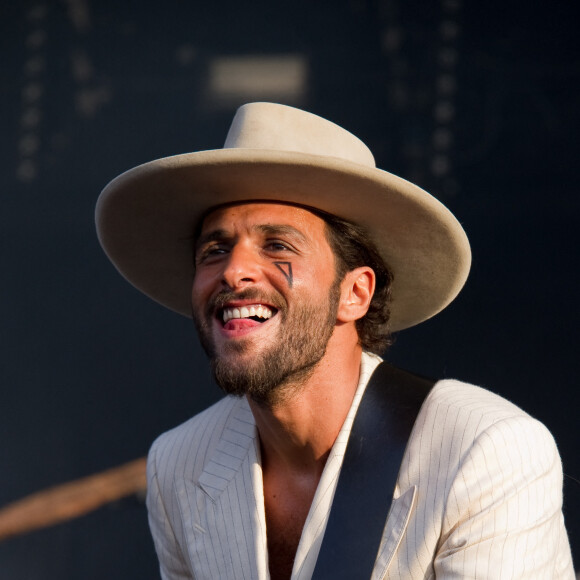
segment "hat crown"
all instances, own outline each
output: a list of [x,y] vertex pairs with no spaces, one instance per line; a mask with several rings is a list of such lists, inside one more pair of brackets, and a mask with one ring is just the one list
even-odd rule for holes
[[370,167],[376,167],[374,158],[368,147],[359,139],[351,133],[339,126],[314,114],[291,107],[272,103],[250,103],[240,107],[236,113],[224,144],[224,148],[260,149],[297,152],[313,155],[335,157]]
[[257,201],[270,201],[311,207],[350,221],[364,227],[394,274],[391,309],[391,330],[396,331],[412,326],[436,314],[454,299],[468,276],[471,255],[467,238],[460,224],[442,204],[417,186],[375,167],[372,155],[364,143],[347,131],[317,116],[285,106],[268,103],[251,103],[240,108],[235,116],[224,148],[201,151],[159,159],[129,170],[112,181],[101,194],[95,211],[99,238],[104,250],[122,274],[139,289],[158,302],[186,316],[191,316],[191,288],[193,276],[192,233],[210,209],[219,205]]

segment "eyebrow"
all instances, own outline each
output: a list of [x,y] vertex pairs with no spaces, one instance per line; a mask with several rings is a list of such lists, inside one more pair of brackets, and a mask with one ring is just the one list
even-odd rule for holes
[[[297,229],[292,226],[284,224],[260,224],[252,228],[266,235],[279,235],[293,237],[304,243],[309,243],[305,235]],[[215,229],[199,237],[195,244],[195,249],[196,251],[203,246],[211,242],[229,240],[234,236],[225,229]]]
[[211,242],[223,240],[229,238],[226,230],[221,229],[217,229],[211,231],[206,234],[199,236],[195,243],[195,250],[197,251],[203,246]]
[[284,235],[294,237],[304,243],[308,241],[305,235],[301,231],[297,229],[292,226],[284,224],[263,224],[265,225],[260,225],[256,228],[265,234],[270,235]]

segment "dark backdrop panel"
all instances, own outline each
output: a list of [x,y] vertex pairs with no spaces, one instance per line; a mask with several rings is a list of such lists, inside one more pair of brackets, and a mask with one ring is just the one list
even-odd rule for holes
[[[557,438],[566,473],[566,518],[577,560],[580,555],[580,484],[577,423],[578,271],[576,235],[580,224],[576,175],[579,53],[573,4],[536,3],[522,11],[505,4],[464,5],[460,0],[346,0],[334,2],[162,2],[156,3],[29,0],[4,4],[0,40],[2,195],[0,199],[0,373],[1,383],[0,506],[46,487],[94,473],[144,455],[156,436],[219,398],[190,322],[149,301],[123,281],[103,255],[94,234],[93,211],[96,196],[109,179],[137,164],[170,154],[221,147],[234,110],[243,101],[269,97],[260,81],[247,94],[220,95],[211,89],[217,60],[230,57],[291,58],[306,71],[301,81],[276,98],[330,118],[360,136],[374,151],[378,166],[415,181],[446,203],[464,224],[472,243],[475,263],[465,290],[449,309],[431,321],[400,334],[388,357],[399,365],[427,375],[453,377],[480,384],[512,400],[545,423]],[[47,580],[157,578],[157,566],[141,499],[131,497],[81,519],[0,543],[1,577]]]

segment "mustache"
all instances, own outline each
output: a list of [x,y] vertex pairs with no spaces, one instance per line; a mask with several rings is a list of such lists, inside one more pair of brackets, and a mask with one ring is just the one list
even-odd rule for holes
[[286,311],[286,303],[280,295],[276,293],[268,293],[255,288],[249,288],[238,292],[224,290],[215,295],[208,303],[206,309],[206,315],[211,316],[217,311],[221,310],[230,302],[238,300],[251,300],[257,303],[263,303],[272,306],[278,310]]

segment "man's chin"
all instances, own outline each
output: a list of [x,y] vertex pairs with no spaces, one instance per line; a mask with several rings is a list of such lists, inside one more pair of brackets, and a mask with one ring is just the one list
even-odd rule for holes
[[256,347],[251,341],[241,340],[231,341],[214,350],[211,355],[212,364],[226,365],[243,373],[244,369],[252,367],[263,356],[262,349]]
[[214,376],[218,385],[226,394],[240,396],[250,394],[257,388],[264,383],[264,368],[257,368],[256,364],[240,360],[239,356],[237,357],[221,357],[212,359],[211,364]]
[[257,403],[267,406],[276,404],[298,392],[318,364],[320,358],[313,359],[307,363],[298,366],[290,367],[264,356],[257,359],[253,355],[247,363],[237,360],[231,364],[223,358],[212,360],[212,370],[217,384],[226,394],[240,397],[247,396]]

